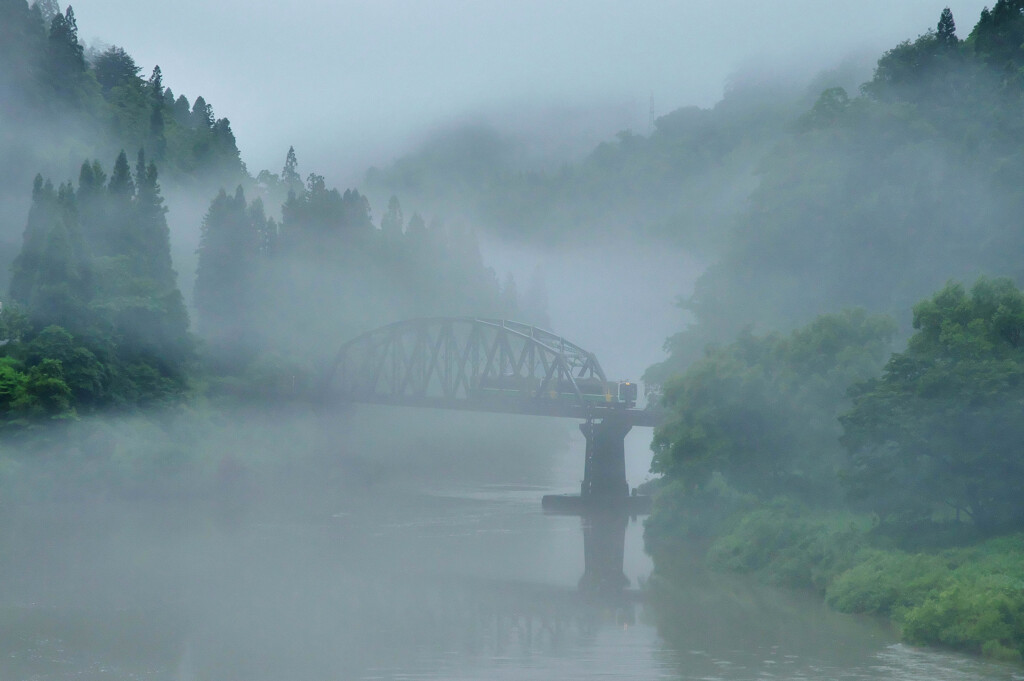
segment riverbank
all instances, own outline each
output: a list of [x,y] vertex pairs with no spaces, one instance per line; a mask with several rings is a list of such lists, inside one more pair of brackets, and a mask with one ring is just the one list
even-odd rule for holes
[[671,581],[678,558],[680,539],[668,533],[666,527],[686,528],[688,548],[696,537],[703,549],[703,561],[713,569],[747,574],[776,585],[813,590],[838,612],[876,615],[888,618],[903,641],[915,645],[935,646],[979,655],[992,659],[1020,663],[1024,657],[1024,533],[971,541],[962,534],[963,526],[954,524],[902,529],[880,526],[869,516],[837,511],[823,512],[781,500],[757,507],[750,504],[726,517],[721,508],[710,508],[721,516],[717,522],[696,526],[692,512],[671,501],[676,495],[661,494],[644,538],[654,559],[656,572]]

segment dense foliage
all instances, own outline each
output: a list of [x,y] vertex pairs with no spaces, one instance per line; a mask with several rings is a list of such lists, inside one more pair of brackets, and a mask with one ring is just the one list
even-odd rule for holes
[[133,175],[123,152],[118,156],[108,182],[99,161],[83,163],[77,190],[68,182],[57,188],[37,175],[22,249],[14,263],[9,295],[21,308],[8,307],[3,314],[25,316],[16,332],[10,331],[3,349],[13,378],[21,371],[31,378],[45,375],[50,396],[44,413],[54,416],[118,405],[153,404],[181,395],[186,386],[186,366],[192,357],[193,344],[188,332],[188,317],[171,264],[168,229],[155,165],[140,151]]
[[[1024,656],[1024,597],[1019,586],[1024,577],[1024,536],[1016,534],[962,547],[904,550],[885,545],[869,517],[839,512],[824,513],[794,504],[777,502],[739,515],[709,547],[707,561],[717,569],[753,574],[773,584],[812,589],[822,594],[830,605],[841,612],[889,616],[907,641],[919,645],[939,645],[1018,663]],[[656,565],[671,565],[671,559],[661,559],[655,549]]]
[[80,42],[75,14],[70,6],[61,12],[55,1],[0,0],[0,158],[0,279],[7,280],[9,263],[18,252],[28,188],[37,172],[59,181],[77,176],[81,158],[113,159],[122,150],[144,150],[147,159],[156,162],[164,182],[201,192],[207,198],[215,194],[218,184],[242,182],[246,176],[229,120],[215,117],[211,106],[201,95],[191,101],[165,85],[163,71],[156,65],[146,78],[132,56],[119,46],[87,49]]
[[[720,568],[756,573],[776,583],[816,587],[837,610],[890,616],[910,642],[944,645],[1004,659],[1021,660],[1024,646],[1020,531],[1024,530],[1020,413],[1023,405],[1021,341],[1024,325],[1019,217],[1024,206],[1020,65],[1024,64],[1024,3],[1001,0],[983,14],[966,40],[958,40],[952,12],[943,10],[936,28],[885,53],[858,97],[839,87],[827,88],[761,161],[758,182],[714,262],[684,305],[694,316],[690,327],[668,341],[669,360],[649,370],[647,378],[665,382],[665,402],[672,416],[656,433],[654,470],[664,475],[646,537],[655,554],[679,552],[678,542],[696,537],[713,538],[707,559]],[[848,345],[876,362],[843,366],[827,348],[810,345],[808,356],[832,369],[794,361],[781,332],[753,336],[748,325],[804,335],[835,315],[822,313],[851,304],[908,321],[906,347],[881,366],[886,346],[852,336]],[[737,341],[704,349],[708,342],[738,337]],[[976,281],[969,289],[955,281]]]
[[271,200],[285,193],[280,222],[266,216],[262,197],[248,202],[241,186],[230,196],[222,191],[212,202],[204,220],[195,289],[199,331],[209,343],[209,353],[237,369],[261,353],[282,356],[302,356],[322,361],[345,340],[359,333],[403,317],[472,315],[526,319],[542,315],[544,310],[524,311],[518,301],[514,280],[500,285],[493,270],[484,265],[474,231],[468,227],[426,221],[415,212],[406,224],[399,199],[392,197],[377,229],[372,219],[369,201],[359,191],[328,188],[323,177],[312,172],[305,183],[298,182],[298,164],[294,150],[289,150],[281,175],[261,172],[255,192]]
[[951,284],[914,308],[914,333],[905,352],[893,355],[880,378],[857,387],[853,410],[843,416],[844,442],[851,455],[851,466],[845,478],[854,496],[884,517],[894,516],[904,519],[928,518],[945,507],[968,515],[982,528],[1024,528],[1024,497],[1019,493],[1024,481],[1024,460],[1020,457],[1024,431],[1020,418],[1024,397],[1024,295],[1008,280],[981,280],[967,293],[961,285]]
[[[401,315],[444,314],[517,315],[518,305],[514,281],[501,287],[494,273],[483,265],[472,227],[404,216],[396,196],[377,226],[367,197],[355,190],[337,191],[315,172],[302,182],[294,149],[289,149],[282,172],[247,175],[227,119],[217,118],[203,96],[191,101],[171,92],[158,65],[146,78],[130,54],[118,46],[85,49],[79,40],[73,8],[60,9],[53,0],[0,0],[0,157],[0,216],[18,216],[19,223],[0,223],[0,275],[9,267],[9,285],[0,317],[1,425],[38,443],[60,431],[67,451],[93,451],[91,427],[53,428],[53,423],[68,425],[96,412],[121,418],[195,408],[213,395],[228,395],[227,403],[308,398],[315,373],[345,339]],[[212,202],[202,224],[194,293],[196,336],[190,332],[188,315],[171,259],[170,234],[162,183],[172,182],[173,193]],[[4,258],[5,230],[20,234],[20,243]],[[111,168],[93,159],[73,168],[66,158],[116,158]],[[129,454],[113,445],[98,461]],[[77,183],[46,180],[77,175]],[[185,443],[172,447],[181,457]]]
[[705,487],[716,472],[733,488],[767,498],[782,494],[821,501],[836,498],[836,474],[842,463],[837,416],[846,406],[846,390],[851,383],[873,376],[886,357],[894,327],[890,319],[868,316],[864,311],[852,311],[820,317],[808,326],[785,336],[776,333],[759,338],[748,332],[728,346],[709,349],[705,357],[665,386],[664,402],[671,414],[666,424],[656,430],[652,470],[681,481],[694,490]]
[[[392,192],[415,201],[416,205],[461,211],[459,216],[511,240],[547,245],[597,239],[611,234],[663,241],[704,253],[716,252],[745,199],[756,183],[753,174],[759,158],[769,150],[807,104],[807,90],[759,73],[733,80],[721,101],[710,111],[691,106],[678,109],[656,119],[648,136],[627,130],[599,144],[577,163],[560,162],[553,168],[530,161],[531,141],[484,126],[462,127],[440,133],[409,154],[382,169],[371,169],[366,176],[366,191],[386,196]],[[824,83],[856,83],[855,69],[844,69],[824,75]],[[550,126],[566,125],[565,119],[548,121]],[[821,90],[821,83],[816,80],[810,91]]]

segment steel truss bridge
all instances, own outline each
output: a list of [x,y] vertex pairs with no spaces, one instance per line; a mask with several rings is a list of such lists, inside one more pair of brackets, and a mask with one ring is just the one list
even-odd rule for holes
[[617,383],[609,382],[595,354],[557,335],[526,324],[505,320],[470,318],[427,318],[399,322],[365,333],[342,346],[326,377],[330,396],[353,402],[591,419],[603,419],[613,412],[635,426],[656,425],[656,415],[650,410],[637,409],[618,400]]
[[472,318],[427,318],[398,322],[366,333],[343,345],[323,378],[326,398],[348,402],[574,418],[586,421],[579,426],[586,439],[586,459],[581,494],[574,502],[599,501],[602,508],[610,502],[631,503],[625,473],[624,438],[633,426],[656,426],[661,420],[657,409],[637,409],[628,397],[621,399],[618,382],[609,382],[596,356],[564,338],[529,325],[507,320]]

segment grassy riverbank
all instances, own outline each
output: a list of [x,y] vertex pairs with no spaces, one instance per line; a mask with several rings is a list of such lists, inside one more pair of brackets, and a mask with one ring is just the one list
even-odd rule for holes
[[[900,528],[877,526],[870,516],[838,511],[824,512],[781,500],[765,505],[749,505],[717,523],[699,527],[680,518],[682,508],[675,509],[676,527],[687,527],[693,537],[703,535],[707,565],[715,569],[748,574],[777,585],[813,589],[839,612],[872,614],[889,618],[902,639],[910,644],[937,646],[1019,663],[1024,655],[1024,533],[971,541],[963,540],[960,527],[954,523]],[[665,534],[660,519],[648,525],[647,540],[661,576],[672,579],[672,555],[678,552],[678,543]]]

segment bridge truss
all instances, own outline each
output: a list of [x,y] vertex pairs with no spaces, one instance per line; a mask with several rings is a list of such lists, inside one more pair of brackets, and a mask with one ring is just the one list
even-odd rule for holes
[[[325,379],[331,395],[354,402],[599,419],[611,411],[643,414],[642,410],[629,409],[618,401],[595,355],[557,335],[526,324],[505,320],[470,318],[429,318],[399,322],[366,333],[343,345]],[[642,417],[628,419],[642,426]]]

